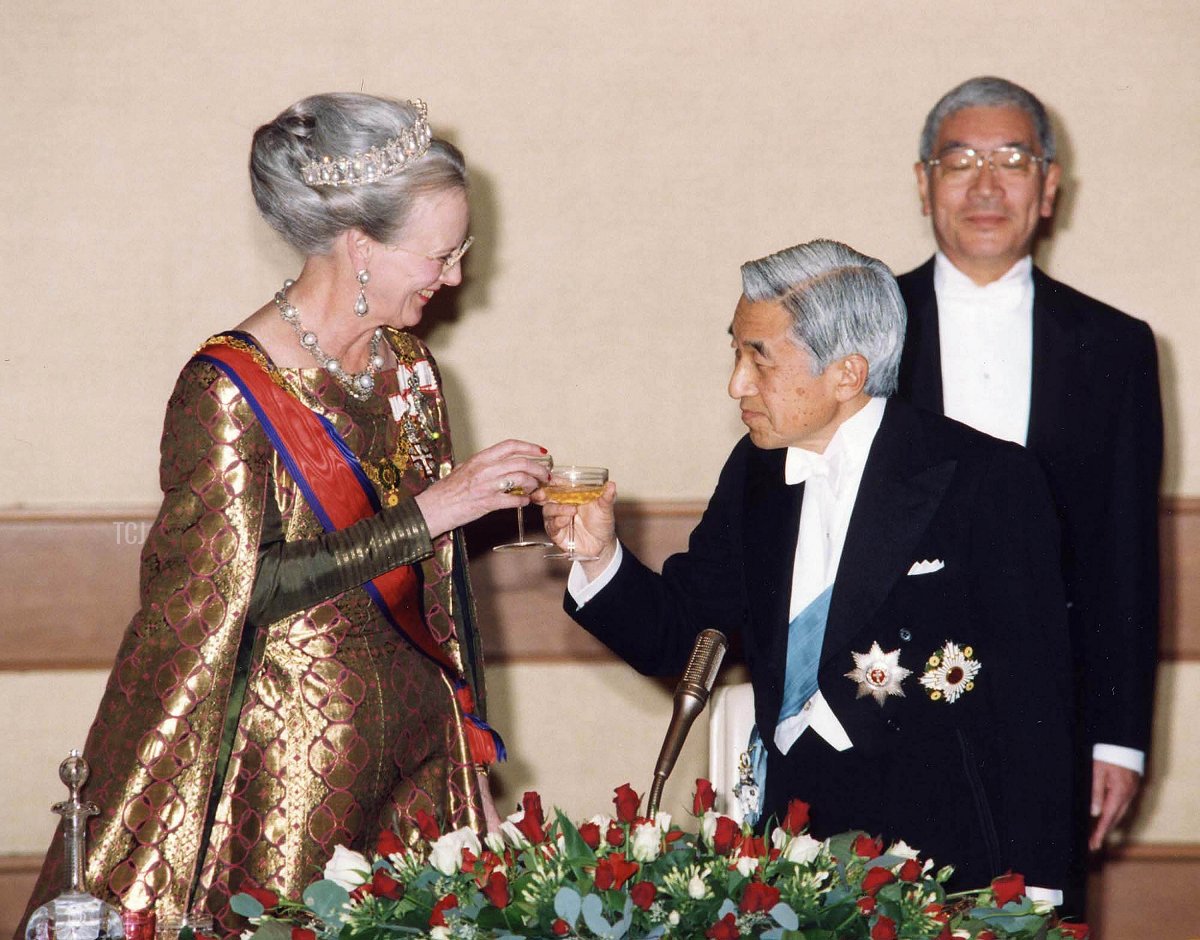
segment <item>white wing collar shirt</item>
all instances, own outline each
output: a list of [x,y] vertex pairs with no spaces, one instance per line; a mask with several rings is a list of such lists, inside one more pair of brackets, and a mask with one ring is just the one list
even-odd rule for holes
[[[788,448],[785,464],[785,481],[790,485],[805,483],[793,571],[788,618],[794,618],[832,585],[835,580],[852,512],[870,449],[883,417],[886,399],[872,397],[864,407],[840,425],[823,454],[793,447]],[[797,714],[782,717],[774,732],[775,744],[784,754],[809,727],[837,750],[846,750],[853,744],[818,688]]]
[[1031,257],[1025,256],[997,280],[982,287],[963,274],[940,251],[935,255],[934,274],[943,385],[943,410],[946,415],[997,438],[1025,445],[1031,407],[1033,282]]

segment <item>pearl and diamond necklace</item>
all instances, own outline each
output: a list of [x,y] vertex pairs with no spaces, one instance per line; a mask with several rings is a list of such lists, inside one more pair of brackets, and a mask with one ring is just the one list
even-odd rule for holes
[[339,360],[326,354],[320,347],[316,333],[301,325],[299,310],[287,300],[287,291],[294,285],[294,280],[289,279],[284,282],[283,289],[275,294],[274,301],[283,320],[290,325],[296,334],[301,346],[313,356],[321,367],[325,369],[356,399],[364,401],[369,398],[375,387],[375,375],[383,368],[384,360],[379,351],[383,337],[383,328],[376,328],[370,341],[367,368],[357,373],[348,373],[342,366]]

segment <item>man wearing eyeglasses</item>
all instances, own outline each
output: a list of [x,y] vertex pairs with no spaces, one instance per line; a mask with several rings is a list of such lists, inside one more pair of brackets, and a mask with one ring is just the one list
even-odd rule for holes
[[[938,250],[934,258],[898,279],[909,313],[898,395],[996,436],[1025,445],[1039,458],[1054,497],[1062,530],[1064,569],[1082,708],[1081,730],[1091,768],[1089,791],[1081,795],[1093,818],[1088,846],[1094,851],[1126,813],[1139,787],[1150,736],[1158,619],[1157,495],[1162,457],[1162,421],[1154,336],[1147,325],[1050,278],[1032,264],[1031,251],[1041,219],[1051,217],[1061,177],[1047,111],[1034,95],[1007,80],[981,76],[948,91],[926,118],[915,168],[923,212],[931,217]],[[1089,823],[1080,818],[1081,842]]]

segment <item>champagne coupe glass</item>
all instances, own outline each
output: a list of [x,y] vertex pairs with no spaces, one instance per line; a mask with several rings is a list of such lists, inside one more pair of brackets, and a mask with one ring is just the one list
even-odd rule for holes
[[[574,466],[553,467],[549,483],[542,488],[549,502],[578,506],[594,501],[601,496],[608,478],[608,471],[605,467]],[[574,515],[569,521],[565,551],[548,553],[545,557],[579,561],[594,560],[597,556],[580,553],[576,549],[574,533]]]
[[[523,507],[518,506],[516,510],[517,514],[517,525],[518,533],[515,541],[493,546],[493,551],[503,551],[513,549],[536,547],[548,547],[554,544],[543,538],[529,538],[526,534],[523,517]],[[553,466],[553,458],[549,455],[543,456],[532,456],[526,457],[543,465],[550,470]],[[525,495],[524,487],[515,487],[508,491],[515,495]]]

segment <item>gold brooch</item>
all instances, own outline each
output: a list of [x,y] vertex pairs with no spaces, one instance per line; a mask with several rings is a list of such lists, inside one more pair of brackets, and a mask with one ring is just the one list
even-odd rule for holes
[[974,680],[981,668],[981,663],[974,659],[974,652],[971,646],[959,647],[955,642],[947,641],[942,648],[929,656],[924,673],[919,680],[933,701],[944,700],[948,703],[953,703],[963,694],[974,689]]

